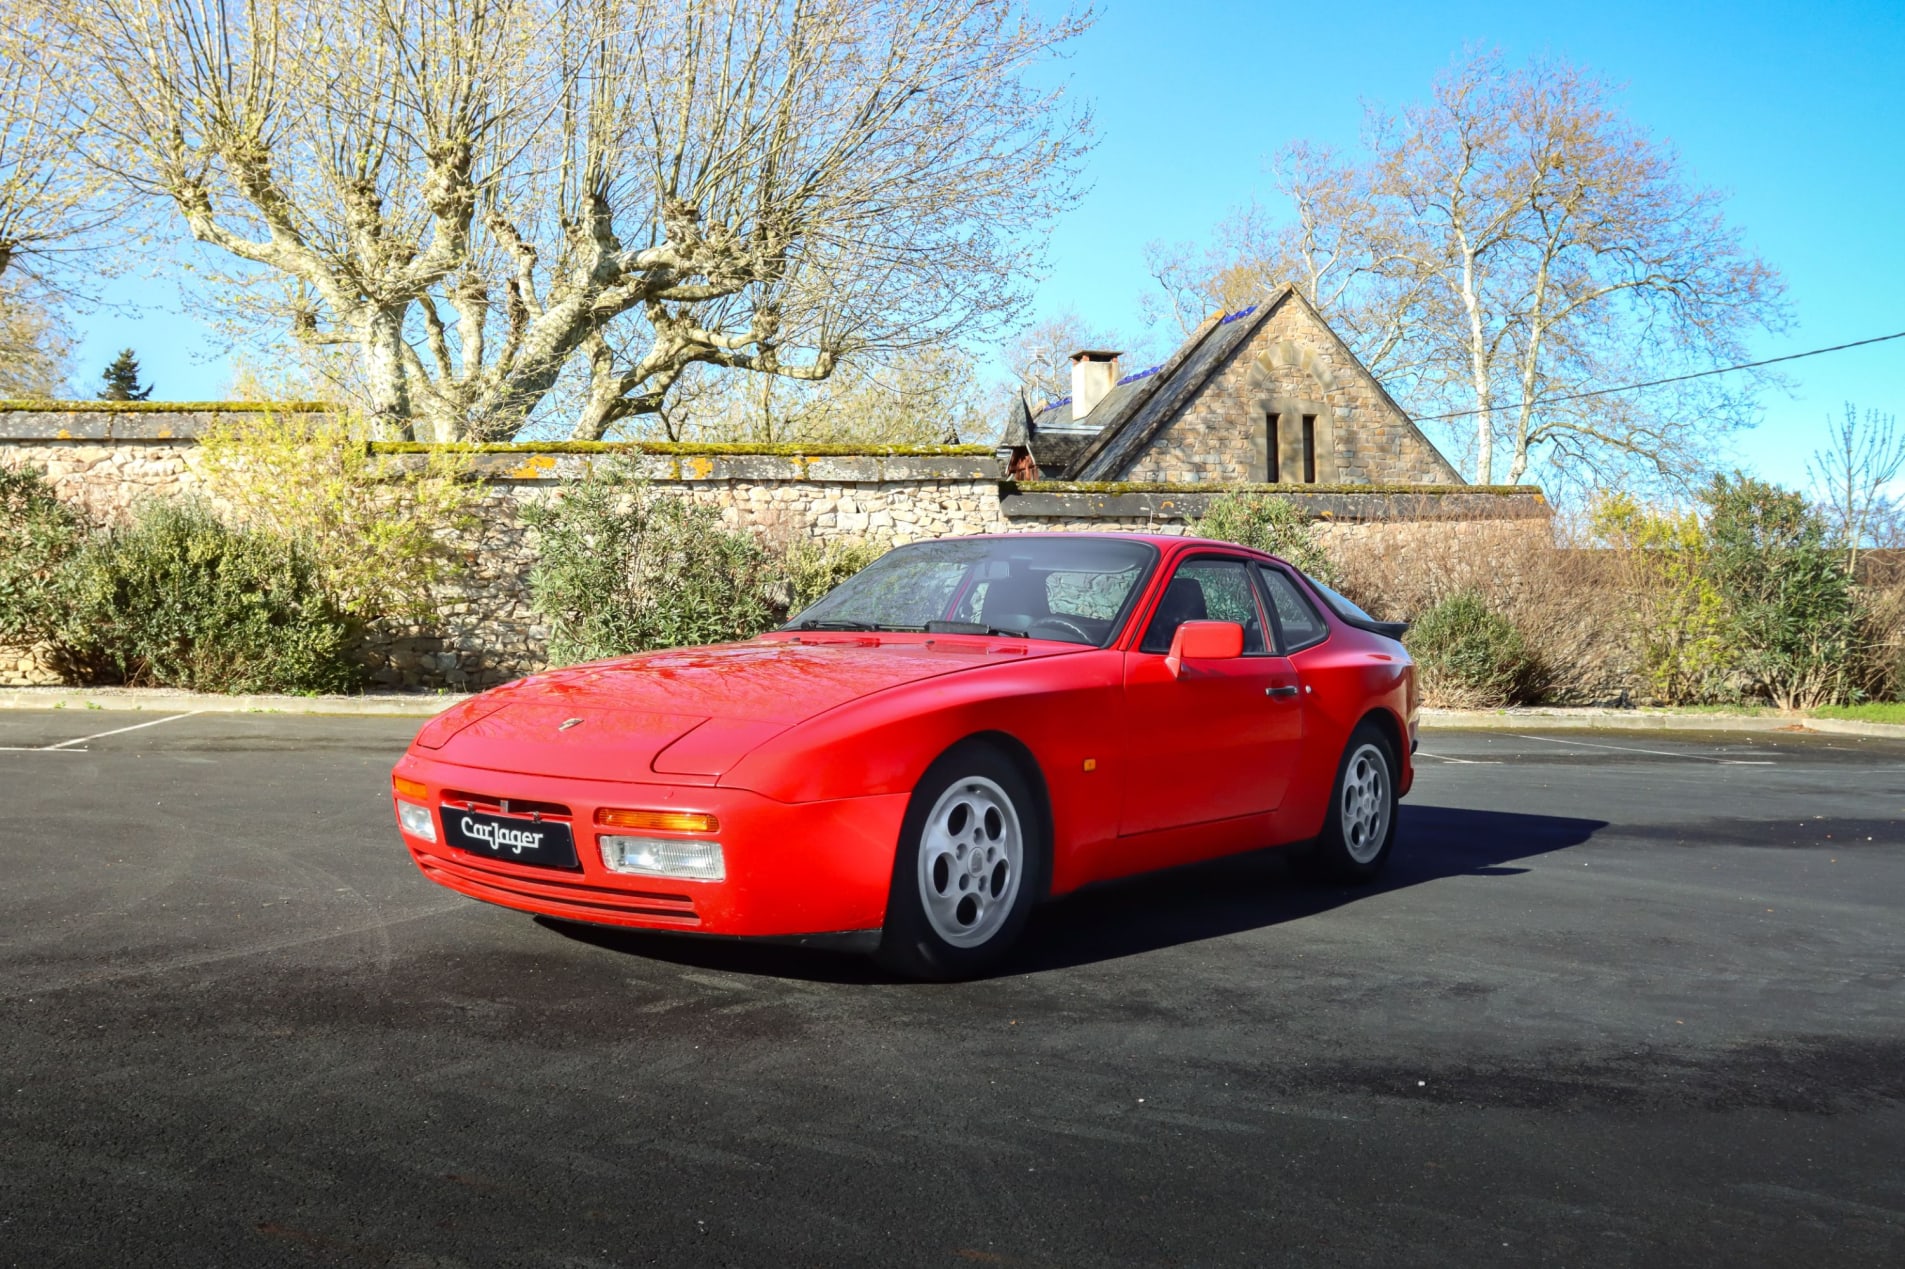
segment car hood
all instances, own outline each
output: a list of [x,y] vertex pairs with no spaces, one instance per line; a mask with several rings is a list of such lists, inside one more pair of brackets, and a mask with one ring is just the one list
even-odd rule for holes
[[773,636],[744,643],[662,651],[546,672],[483,694],[440,715],[419,734],[417,745],[450,762],[472,767],[588,779],[651,779],[658,775],[718,776],[759,744],[795,724],[863,696],[906,684],[990,665],[1089,650],[1079,645],[977,638],[831,634],[799,637]]

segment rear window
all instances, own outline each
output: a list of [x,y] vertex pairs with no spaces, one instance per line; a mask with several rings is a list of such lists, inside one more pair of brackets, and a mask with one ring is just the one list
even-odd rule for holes
[[1332,588],[1305,574],[1305,578],[1309,583],[1339,615],[1347,619],[1367,623],[1373,623],[1377,620],[1352,601]]

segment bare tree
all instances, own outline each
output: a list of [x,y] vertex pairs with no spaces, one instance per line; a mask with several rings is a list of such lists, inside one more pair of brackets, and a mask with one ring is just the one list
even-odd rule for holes
[[1348,163],[1302,146],[1286,153],[1277,171],[1298,212],[1292,224],[1272,225],[1254,211],[1232,217],[1226,255],[1202,269],[1219,291],[1243,277],[1260,286],[1271,275],[1295,279],[1418,416],[1456,418],[1472,426],[1476,477],[1490,484],[1502,458],[1513,483],[1544,450],[1552,463],[1597,477],[1633,467],[1673,480],[1698,467],[1718,435],[1747,421],[1750,391],[1727,391],[1715,381],[1651,394],[1583,397],[1596,389],[1744,359],[1745,336],[1783,322],[1782,281],[1725,222],[1718,193],[1688,184],[1676,155],[1618,112],[1608,83],[1556,59],[1508,69],[1494,53],[1469,56],[1437,82],[1429,100],[1392,115],[1371,112],[1363,161]]
[[696,367],[658,416],[669,440],[824,444],[931,445],[967,443],[979,439],[988,423],[971,358],[955,350],[927,349],[879,362],[856,360],[821,382],[792,381],[780,376],[735,376],[710,367]]
[[0,279],[0,399],[51,399],[65,394],[72,340],[57,307],[48,303],[43,295],[18,273]]
[[[73,280],[75,259],[104,245],[101,233],[125,211],[123,200],[111,195],[101,174],[86,162],[76,143],[90,120],[93,103],[74,75],[69,53],[55,36],[45,5],[37,0],[0,0],[0,275],[23,272],[43,290],[64,291]],[[94,253],[88,263],[96,271],[99,261]]]
[[1847,547],[1847,572],[1855,571],[1859,551],[1868,545],[1882,545],[1898,516],[1898,498],[1888,491],[1905,466],[1905,436],[1898,433],[1895,415],[1886,415],[1870,408],[1862,418],[1854,405],[1847,401],[1841,419],[1832,424],[1829,445],[1813,453],[1809,466],[1822,510]]
[[1046,404],[1071,396],[1071,354],[1086,349],[1116,350],[1129,354],[1129,361],[1136,369],[1147,354],[1145,341],[1136,341],[1109,328],[1092,323],[1074,309],[1066,309],[1034,321],[1017,332],[1003,349],[1009,377],[991,412],[1001,415],[1016,395],[1035,414]]
[[1201,249],[1191,244],[1148,243],[1145,258],[1161,300],[1146,295],[1154,316],[1164,308],[1186,335],[1212,312],[1236,311],[1288,282],[1331,319],[1333,325],[1377,377],[1411,379],[1441,350],[1422,337],[1435,326],[1429,307],[1436,288],[1413,264],[1414,244],[1394,202],[1380,198],[1363,171],[1331,148],[1299,141],[1284,148],[1268,165],[1274,187],[1295,213],[1282,221],[1256,200],[1229,214],[1216,229],[1216,243]]
[[1039,23],[1019,5],[973,0],[395,0],[62,0],[61,24],[110,104],[94,155],[132,185],[168,199],[197,239],[237,262],[236,279],[267,288],[300,340],[347,351],[371,413],[391,428],[439,438],[513,436],[576,366],[585,368],[572,432],[592,439],[620,420],[660,412],[673,386],[696,365],[822,380],[845,358],[946,343],[988,328],[1017,303],[1043,243],[1039,231],[1067,204],[1089,121],[1025,81],[1025,72],[1086,25],[1089,15]]

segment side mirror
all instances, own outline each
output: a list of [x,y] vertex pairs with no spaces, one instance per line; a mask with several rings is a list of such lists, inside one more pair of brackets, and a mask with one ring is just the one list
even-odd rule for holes
[[1233,622],[1194,620],[1181,623],[1175,632],[1166,663],[1174,677],[1180,675],[1184,660],[1209,660],[1234,658],[1243,655],[1244,632],[1241,624]]

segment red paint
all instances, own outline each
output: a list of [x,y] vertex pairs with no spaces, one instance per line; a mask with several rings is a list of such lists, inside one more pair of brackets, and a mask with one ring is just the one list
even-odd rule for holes
[[[953,744],[980,734],[1008,737],[1034,759],[1051,807],[1054,894],[1115,876],[1309,838],[1320,832],[1337,766],[1352,728],[1376,714],[1399,736],[1399,788],[1411,786],[1416,704],[1412,664],[1393,642],[1343,623],[1319,601],[1330,637],[1288,656],[1197,657],[1234,637],[1206,632],[1179,643],[1179,665],[1136,648],[1177,561],[1188,552],[1271,560],[1241,547],[1155,535],[1162,557],[1125,627],[1106,649],[1043,640],[914,634],[774,633],[740,644],[660,652],[539,674],[458,705],[426,726],[395,772],[427,786],[433,805],[446,790],[567,807],[582,871],[560,872],[465,854],[442,843],[403,837],[426,876],[469,895],[529,912],[614,924],[738,935],[784,935],[872,929],[882,924],[898,831],[910,793],[927,767]],[[594,811],[603,807],[700,811],[718,816],[727,875],[720,883],[610,874],[595,843]]]

